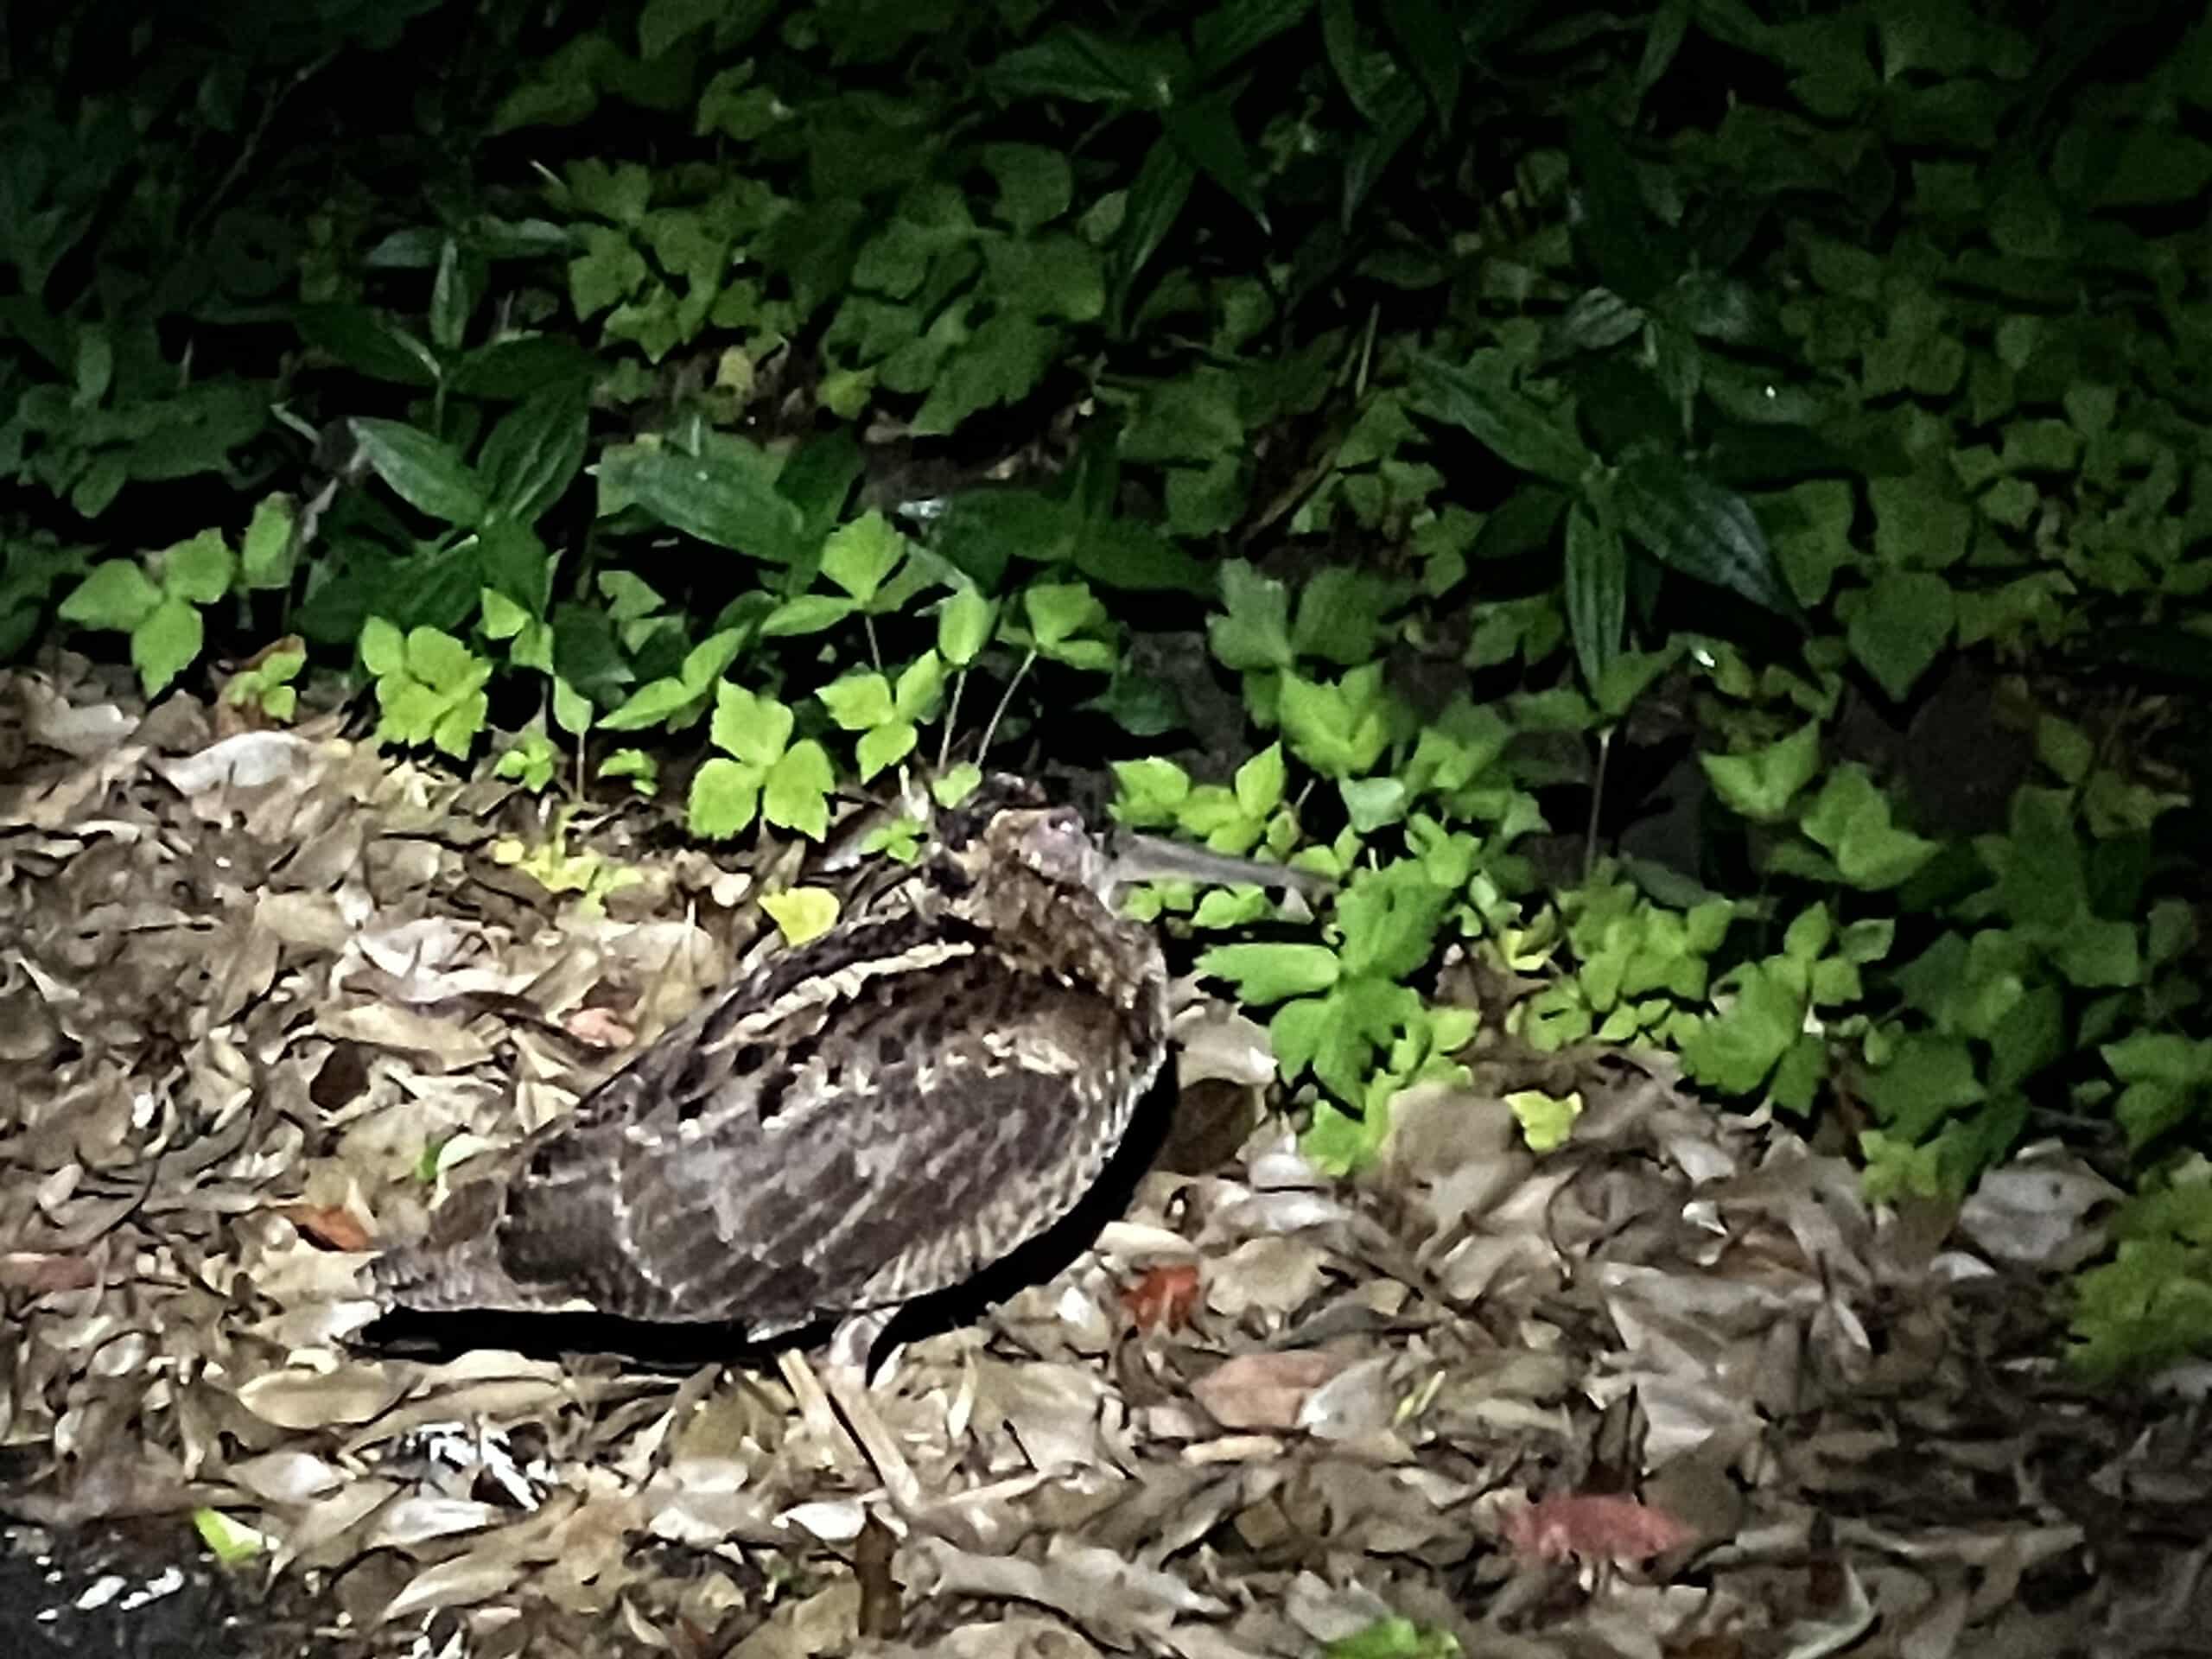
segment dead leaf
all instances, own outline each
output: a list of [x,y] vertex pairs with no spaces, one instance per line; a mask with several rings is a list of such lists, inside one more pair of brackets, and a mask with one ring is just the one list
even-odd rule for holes
[[1195,1264],[1179,1263],[1153,1267],[1121,1292],[1121,1303],[1139,1331],[1178,1330],[1187,1323],[1199,1291],[1199,1274]]
[[636,1032],[613,1010],[597,1006],[576,1009],[562,1022],[565,1030],[579,1040],[604,1050],[615,1050],[627,1047],[636,1041]]
[[1696,1530],[1669,1512],[1649,1506],[1634,1497],[1618,1495],[1568,1494],[1547,1497],[1507,1514],[1502,1524],[1508,1541],[1523,1561],[1542,1562],[1609,1560],[1624,1566],[1639,1565],[1696,1541]]
[[1192,1385],[1192,1394],[1218,1423],[1230,1429],[1284,1429],[1297,1427],[1300,1411],[1310,1394],[1344,1369],[1346,1360],[1338,1355],[1315,1350],[1293,1350],[1242,1356],[1227,1361]]
[[375,1237],[353,1213],[341,1206],[302,1205],[284,1205],[278,1212],[299,1228],[303,1236],[322,1248],[343,1253],[362,1253],[374,1250],[378,1246]]

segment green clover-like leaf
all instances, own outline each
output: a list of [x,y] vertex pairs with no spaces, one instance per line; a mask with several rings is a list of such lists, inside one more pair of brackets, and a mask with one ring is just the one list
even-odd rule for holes
[[773,920],[787,944],[799,945],[826,932],[836,924],[841,907],[834,893],[819,887],[804,886],[760,896],[760,906]]

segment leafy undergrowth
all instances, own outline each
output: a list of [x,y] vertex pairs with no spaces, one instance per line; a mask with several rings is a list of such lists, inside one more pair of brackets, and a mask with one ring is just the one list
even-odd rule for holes
[[[666,845],[644,808],[555,830],[521,783],[418,766],[309,715],[298,731],[230,730],[220,707],[173,695],[149,711],[82,660],[0,684],[27,749],[0,798],[0,926],[10,940],[0,1077],[0,1274],[12,1316],[0,1340],[15,1549],[54,1563],[1,1613],[35,1642],[135,1641],[149,1600],[229,1608],[226,1655],[1086,1655],[1135,1650],[1266,1659],[1815,1652],[1991,1656],[2191,1641],[2203,1611],[2186,1592],[2212,1481],[2189,1408],[2084,1391],[2048,1358],[2058,1275],[2099,1249],[2115,1189],[2055,1147],[2003,1165],[1967,1208],[1870,1205],[1858,1172],[1771,1117],[1716,1116],[1653,1050],[1492,1040],[1396,1101],[1393,1138],[1357,1182],[1329,1179],[1252,1102],[1281,1082],[1265,1029],[1218,998],[1192,994],[1179,1016],[1181,1096],[1162,1152],[1128,1206],[1051,1278],[906,1345],[879,1395],[944,1522],[918,1532],[884,1509],[802,1359],[533,1357],[495,1343],[445,1360],[363,1344],[362,1252],[414,1224],[448,1170],[564,1110],[615,1052],[676,1019],[747,953],[780,948],[766,904],[793,872],[776,859],[735,869]],[[176,1564],[212,1551],[228,1590]],[[131,1544],[87,1531],[137,1517]]]
[[[730,951],[830,924],[844,862],[908,856],[987,764],[1055,774],[1103,817],[1339,880],[1310,913],[1169,883],[1141,894],[1308,1166],[1361,1196],[1350,1249],[1267,1320],[1217,1281],[1184,1348],[1027,1348],[1102,1423],[1153,1436],[1154,1412],[1255,1333],[1322,1327],[1364,1294],[1414,1370],[1472,1363],[1416,1278],[1474,1248],[1420,1221],[1408,1184],[1444,1180],[1454,1213],[1507,1201],[1418,1132],[1422,1102],[1500,1101],[1530,1152],[1580,1171],[1623,1107],[1623,1066],[1669,1116],[1656,1163],[1573,1180],[1621,1192],[1561,1217],[1575,1317],[1522,1309],[1513,1342],[1600,1378],[1496,1411],[1517,1433],[1585,1402],[1648,1416],[1706,1408],[1802,1314],[1852,1382],[1921,1355],[1905,1328],[1980,1304],[1866,1261],[1866,1231],[1972,1205],[2059,1282],[2004,1275],[2027,1352],[2067,1358],[2071,1382],[2175,1376],[2212,1347],[2212,1056],[2204,991],[2210,23],[2182,10],[2079,9],[2036,22],[1983,0],[1659,1],[1604,11],[1344,0],[1126,9],[409,0],[315,8],[53,13],[10,35],[23,92],[0,115],[0,654],[41,664],[0,724],[1,856],[35,947],[10,948],[5,1201],[41,1242],[10,1257],[32,1323],[11,1331],[6,1444],[98,1476],[67,1484],[97,1514],[139,1490],[99,1455],[118,1411],[154,1424],[156,1490],[199,1511],[209,1548],[284,1554],[385,1608],[449,1529],[505,1538],[417,1595],[556,1557],[618,1564],[693,1398],[617,1370],[487,1376],[331,1358],[343,1256],[416,1218],[443,1173],[563,1108],[588,1058],[658,1026],[728,967]],[[1442,1600],[1497,1617],[1478,1535],[1525,1553],[1624,1513],[1586,1506],[1282,1563],[1325,1518],[1408,1490],[1611,1498],[1659,1465],[1602,1440],[1603,1453],[1497,1474],[1495,1446],[1419,1439],[1413,1370],[1390,1373],[1391,1419],[1317,1511],[1266,1484],[1280,1465],[1172,1433],[1106,1460],[1177,1511],[1175,1479],[1235,1473],[1229,1594],[1185,1556],[1096,1520],[1202,1652],[1240,1618],[1306,1608],[1315,1643],[1356,1637],[1340,1599],[1414,1559],[1435,1592],[1371,1650],[1424,1653]],[[1719,1181],[1802,1136],[1839,1231],[1792,1198],[1789,1249],[1820,1286],[1745,1297],[1772,1254],[1714,1232],[1698,1259],[1728,1288],[1661,1319],[1583,1264],[1721,1214],[1642,1192],[1655,1167]],[[368,1425],[489,1399],[562,1455],[567,1497],[517,1521],[481,1472],[398,1473]],[[2119,1608],[2134,1563],[2045,1533],[2009,1533],[1964,1604],[1939,1573],[1921,1615],[1976,1619],[2014,1568],[2055,1575],[2039,1607]],[[1769,1519],[1867,1504],[1952,1465],[1884,1462],[1871,1495],[1839,1475],[1777,1475],[1791,1445],[1770,1414],[1741,1444],[1713,1429]],[[963,1473],[1059,1465],[1060,1418],[1026,1431],[953,1389]],[[745,1501],[815,1478],[769,1420],[715,1453]],[[732,1615],[811,1605],[812,1579],[729,1579]],[[146,715],[103,714],[81,653],[129,669]],[[144,767],[159,757],[193,814],[157,836]],[[1624,1341],[1729,1374],[1620,1369]],[[1196,1238],[1201,1278],[1266,1228]],[[323,1479],[375,1500],[312,1528]],[[1985,1403],[1942,1366],[1939,1395],[1976,1423]],[[2047,1224],[2120,1193],[2108,1226]],[[242,789],[259,817],[233,824],[208,791]]]

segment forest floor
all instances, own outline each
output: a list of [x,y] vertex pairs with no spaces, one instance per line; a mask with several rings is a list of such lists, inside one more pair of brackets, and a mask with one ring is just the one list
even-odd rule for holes
[[[2061,1363],[2056,1287],[2095,1249],[2113,1189],[2057,1148],[2029,1148],[1961,1211],[1870,1206],[1853,1169],[1778,1122],[1715,1116],[1656,1056],[1593,1048],[1542,1057],[1480,1039],[1471,1085],[1402,1097],[1387,1160],[1351,1183],[1317,1175],[1261,1103],[1272,1071],[1261,1027],[1183,986],[1179,1090],[1148,1162],[1041,1281],[910,1333],[877,1386],[933,1507],[898,1515],[822,1400],[806,1353],[601,1352],[577,1329],[383,1334],[361,1268],[434,1198],[424,1150],[501,1145],[563,1112],[623,1049],[675,1020],[766,941],[752,878],[682,849],[646,805],[556,827],[546,804],[506,783],[455,781],[346,741],[335,719],[258,731],[182,696],[149,710],[77,660],[0,684],[0,1651],[13,1656],[674,1656],[685,1659],[921,1654],[1071,1659],[1116,1650],[1218,1659],[1474,1654],[1507,1659],[2212,1654],[2212,1370],[2185,1367],[2128,1395],[2091,1395]],[[1502,1096],[1529,1086],[1584,1101],[1567,1145],[1534,1155]]]

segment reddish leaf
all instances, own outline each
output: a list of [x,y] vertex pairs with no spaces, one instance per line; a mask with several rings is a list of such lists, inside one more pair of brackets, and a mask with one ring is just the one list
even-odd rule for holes
[[635,1033],[612,1009],[588,1006],[573,1013],[563,1022],[566,1030],[579,1040],[600,1048],[611,1050],[626,1046],[635,1041]]
[[1609,1560],[1623,1565],[1638,1565],[1696,1541],[1695,1529],[1667,1511],[1652,1508],[1635,1498],[1613,1495],[1562,1495],[1546,1498],[1508,1515],[1503,1522],[1506,1538],[1516,1554],[1526,1560],[1546,1561]]
[[1249,1355],[1229,1360],[1192,1386],[1192,1392],[1201,1404],[1224,1428],[1294,1428],[1307,1395],[1341,1371],[1346,1361],[1336,1355],[1318,1351],[1287,1351]]
[[1199,1275],[1196,1264],[1162,1265],[1147,1269],[1135,1283],[1122,1289],[1120,1301],[1139,1330],[1179,1329],[1188,1321],[1199,1290]]
[[294,1224],[307,1238],[322,1248],[344,1253],[360,1253],[375,1249],[375,1241],[357,1218],[344,1207],[295,1205],[283,1207],[280,1213]]
[[98,1263],[83,1255],[34,1252],[12,1252],[0,1255],[0,1288],[28,1290],[38,1294],[91,1287],[101,1281]]

